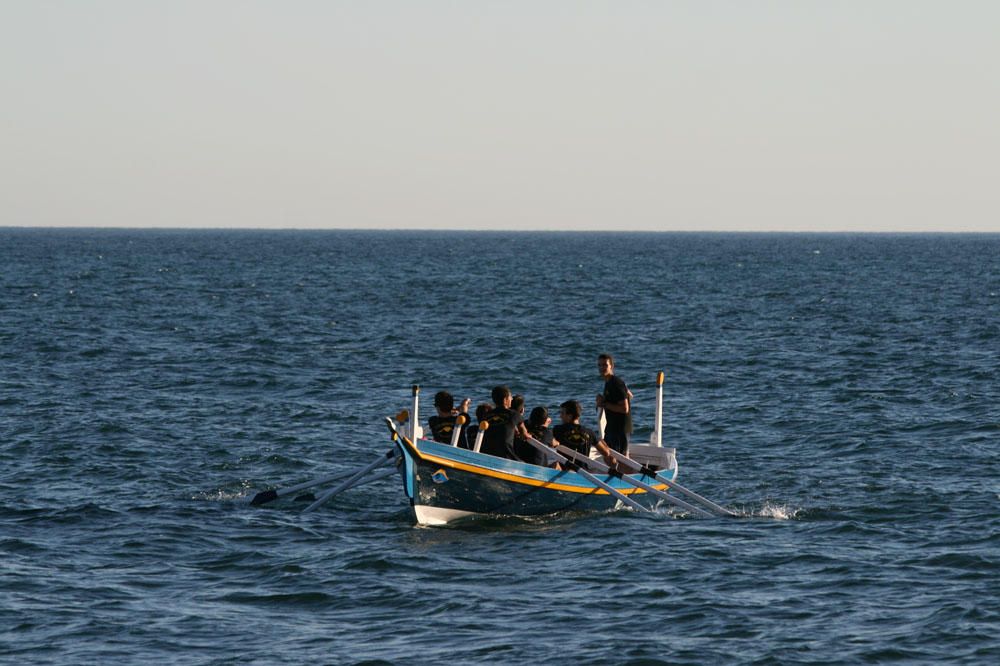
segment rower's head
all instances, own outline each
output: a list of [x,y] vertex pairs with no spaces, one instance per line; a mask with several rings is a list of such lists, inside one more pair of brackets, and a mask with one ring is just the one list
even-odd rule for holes
[[560,405],[560,416],[563,423],[568,424],[578,423],[582,413],[582,407],[578,400],[568,400]]
[[481,403],[476,407],[475,413],[477,420],[481,422],[485,420],[493,408],[491,404],[485,403]]
[[448,391],[439,391],[434,398],[434,404],[440,415],[450,415],[454,407],[454,398]]
[[598,369],[601,376],[606,378],[612,376],[614,373],[614,358],[609,354],[599,354],[597,363]]
[[502,385],[495,387],[492,391],[491,396],[497,408],[511,408],[512,394],[510,390],[507,386]]
[[523,395],[517,394],[512,397],[511,405],[511,409],[516,412],[523,414],[525,406],[525,400]]
[[530,413],[528,421],[529,425],[533,427],[545,427],[549,419],[547,409],[542,406],[536,406]]

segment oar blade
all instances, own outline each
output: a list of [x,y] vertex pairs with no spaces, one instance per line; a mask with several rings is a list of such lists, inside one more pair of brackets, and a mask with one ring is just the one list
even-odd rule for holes
[[275,489],[260,492],[255,495],[250,502],[250,506],[260,506],[275,500],[278,499],[279,495]]

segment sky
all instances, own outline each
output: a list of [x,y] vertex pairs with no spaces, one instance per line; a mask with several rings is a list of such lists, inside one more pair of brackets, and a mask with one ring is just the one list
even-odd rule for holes
[[509,1],[129,0],[0,0],[0,226],[704,231],[1000,231],[1000,2],[899,0],[775,1]]

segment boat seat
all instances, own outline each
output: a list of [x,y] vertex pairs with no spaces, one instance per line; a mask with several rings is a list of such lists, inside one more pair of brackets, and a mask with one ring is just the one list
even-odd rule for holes
[[[660,447],[652,445],[642,445],[630,444],[628,450],[629,457],[641,464],[649,465],[655,469],[673,469],[676,467],[675,448]],[[590,455],[590,459],[600,460],[603,458],[596,447],[592,447]]]
[[628,456],[640,464],[648,465],[656,469],[673,469],[676,467],[675,448],[671,448],[648,445],[641,445],[629,444]]

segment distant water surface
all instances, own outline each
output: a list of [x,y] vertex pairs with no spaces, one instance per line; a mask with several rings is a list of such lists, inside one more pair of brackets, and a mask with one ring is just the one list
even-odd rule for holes
[[[312,664],[395,663],[750,664],[930,662],[993,664],[1000,654],[1000,235],[816,235],[7,230],[0,234],[0,661],[14,664]],[[578,398],[590,405],[601,386],[594,359],[610,351],[634,393],[637,439],[651,432],[655,372],[666,370],[665,437],[678,451],[682,483],[744,514],[739,520],[703,520],[668,511],[493,520],[451,529],[414,528],[398,481],[383,481],[344,495],[311,515],[291,503],[253,509],[244,503],[259,490],[364,465],[389,446],[382,418],[406,406],[414,382],[428,399],[438,388],[485,402],[493,384],[507,383],[533,407]]]

